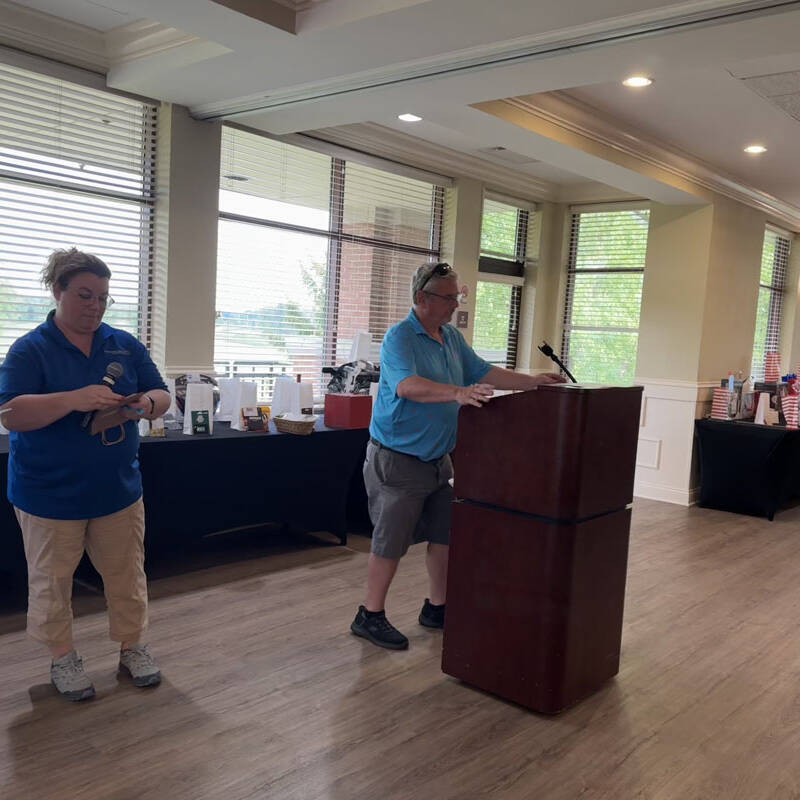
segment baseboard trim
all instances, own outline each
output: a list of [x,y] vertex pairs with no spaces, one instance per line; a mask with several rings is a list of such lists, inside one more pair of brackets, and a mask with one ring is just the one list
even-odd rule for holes
[[634,487],[634,496],[641,498],[667,502],[688,507],[697,503],[699,492],[699,487],[688,489],[674,487],[670,487],[659,484],[651,483],[644,481],[636,481]]

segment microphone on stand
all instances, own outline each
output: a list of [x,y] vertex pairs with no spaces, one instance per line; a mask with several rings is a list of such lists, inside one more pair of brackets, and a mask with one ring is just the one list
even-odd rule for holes
[[[117,379],[121,377],[124,371],[123,366],[118,362],[110,362],[107,366],[105,374],[98,385],[104,385],[113,388]],[[81,424],[81,428],[86,428],[89,424],[95,412],[90,410],[85,415]]]
[[538,348],[543,354],[551,359],[562,370],[573,383],[578,383],[574,377],[554,352],[551,346],[545,341]]

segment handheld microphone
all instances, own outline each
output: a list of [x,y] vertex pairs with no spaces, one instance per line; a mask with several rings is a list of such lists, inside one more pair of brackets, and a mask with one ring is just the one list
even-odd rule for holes
[[[123,366],[118,362],[110,362],[107,366],[105,374],[98,385],[104,385],[113,388],[117,379],[121,377],[124,372]],[[80,427],[84,428],[88,426],[95,412],[91,410],[85,414]]]
[[578,383],[574,377],[554,352],[551,346],[544,340],[538,348],[544,355],[548,357],[562,369],[567,376],[573,383]]

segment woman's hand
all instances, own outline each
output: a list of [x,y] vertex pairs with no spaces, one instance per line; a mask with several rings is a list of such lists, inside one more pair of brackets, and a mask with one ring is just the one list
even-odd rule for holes
[[144,394],[137,400],[129,403],[121,408],[121,412],[126,419],[137,421],[143,419],[150,418],[150,414],[153,409],[154,405],[150,400],[148,395]]
[[106,410],[117,407],[124,398],[121,395],[114,393],[108,386],[92,384],[73,391],[69,393],[72,406],[74,411],[87,412],[98,410]]

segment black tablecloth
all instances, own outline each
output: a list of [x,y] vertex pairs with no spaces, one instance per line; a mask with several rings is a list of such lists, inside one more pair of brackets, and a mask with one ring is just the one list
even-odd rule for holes
[[776,426],[756,425],[752,423],[705,419],[696,421],[701,473],[700,506],[771,518],[777,510],[800,496],[800,431]]
[[[288,434],[234,431],[226,424],[215,423],[213,436],[189,435],[170,430],[165,438],[142,438],[139,451],[146,512],[146,543],[148,552],[195,539],[206,534],[259,523],[282,522],[306,530],[332,531],[344,544],[349,523],[353,529],[363,529],[366,519],[366,500],[361,471],[369,431],[326,429],[319,421],[316,431],[307,437]],[[0,569],[13,569],[24,563],[21,536],[12,508],[5,498],[8,463],[8,437],[0,437],[0,483],[3,495],[0,505]]]

